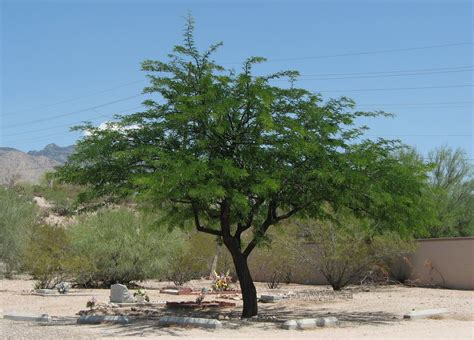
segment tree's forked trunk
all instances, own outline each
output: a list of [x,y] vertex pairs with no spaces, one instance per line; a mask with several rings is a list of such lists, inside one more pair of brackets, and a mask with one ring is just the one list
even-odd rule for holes
[[243,309],[242,313],[241,318],[249,318],[258,314],[257,298],[255,284],[254,286],[253,280],[250,273],[247,261],[247,257],[241,254],[233,256],[233,260],[239,281],[242,294],[243,302]]

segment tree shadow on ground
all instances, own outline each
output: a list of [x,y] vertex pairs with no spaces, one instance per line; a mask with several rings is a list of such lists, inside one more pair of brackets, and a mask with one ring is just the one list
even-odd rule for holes
[[[298,308],[281,304],[274,304],[270,305],[261,305],[259,318],[254,319],[240,320],[241,307],[230,309],[198,310],[174,309],[159,307],[148,307],[143,310],[136,309],[137,315],[130,315],[132,322],[126,325],[113,325],[109,324],[93,325],[77,325],[77,318],[63,318],[52,323],[49,325],[75,325],[79,327],[93,327],[100,331],[103,336],[142,336],[149,335],[158,336],[162,335],[175,336],[181,336],[185,334],[187,328],[179,327],[165,327],[158,325],[159,318],[166,315],[201,318],[217,318],[219,314],[228,318],[228,320],[221,320],[224,329],[235,330],[247,327],[254,327],[259,330],[274,330],[279,328],[283,322],[290,319],[313,318],[333,316],[341,320],[341,327],[352,327],[362,325],[386,325],[399,322],[401,318],[394,314],[379,311],[363,312],[354,312],[336,311],[323,308],[316,310],[302,307]],[[211,329],[203,330],[211,335],[215,331]]]

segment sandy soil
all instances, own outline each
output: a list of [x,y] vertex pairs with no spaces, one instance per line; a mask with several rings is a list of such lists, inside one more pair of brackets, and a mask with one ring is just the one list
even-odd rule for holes
[[[217,330],[209,330],[171,327],[163,328],[157,326],[157,320],[162,315],[176,313],[161,307],[153,307],[154,317],[140,318],[128,325],[101,325],[93,326],[76,324],[78,310],[84,309],[87,301],[93,296],[99,301],[108,302],[109,290],[75,290],[70,296],[44,297],[29,294],[33,287],[33,280],[0,280],[0,305],[3,313],[14,311],[20,311],[32,313],[46,313],[52,316],[54,321],[48,324],[17,322],[0,319],[0,338],[5,339],[68,339],[79,338],[83,339],[125,337],[175,338],[178,336],[196,339],[348,339],[361,338],[370,339],[474,339],[474,292],[437,289],[411,288],[400,286],[384,286],[372,288],[368,291],[352,288],[353,298],[324,299],[320,301],[300,298],[286,299],[273,304],[259,304],[260,315],[276,319],[243,321],[239,319],[242,301],[236,301],[237,308],[218,311],[180,312],[180,314],[202,317],[216,317],[221,314],[231,319],[222,321],[224,328]],[[340,328],[328,328],[304,331],[288,331],[278,328],[285,320],[297,318],[312,318],[322,316],[336,316],[341,322]],[[447,308],[450,313],[441,319],[428,319],[413,321],[402,320],[402,315],[413,309]],[[158,289],[167,283],[145,282],[144,284],[152,301],[175,301],[192,300],[196,297],[160,294]],[[268,290],[265,284],[257,284],[258,294],[267,293],[274,294],[300,291],[309,289],[326,292],[320,296],[326,296],[330,290],[324,286],[284,285],[278,290]],[[210,282],[194,281],[189,284],[196,289],[208,286]],[[128,313],[131,308],[124,308],[121,312]],[[212,300],[216,297],[206,297],[206,300]]]

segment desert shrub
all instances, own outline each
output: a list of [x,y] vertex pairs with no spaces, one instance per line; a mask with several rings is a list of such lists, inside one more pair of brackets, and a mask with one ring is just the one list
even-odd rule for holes
[[181,243],[179,232],[170,233],[155,226],[156,216],[148,214],[133,212],[127,208],[99,210],[96,214],[81,217],[76,224],[70,227],[71,249],[74,258],[81,258],[81,262],[73,264],[71,270],[74,274],[76,283],[82,286],[108,286],[115,283],[127,284],[132,281],[136,281],[159,277],[166,269],[166,265],[175,248]]
[[28,195],[24,195],[17,191],[0,187],[0,260],[4,265],[4,274],[9,278],[13,272],[21,269],[23,255],[33,230],[37,215],[37,211],[33,203]]
[[43,288],[52,289],[59,283],[70,278],[68,270],[69,262],[71,258],[70,251],[70,242],[65,229],[59,227],[55,227],[47,225],[43,225],[35,228],[34,235],[30,240],[28,247],[25,253],[25,265],[26,269],[36,281],[35,288]]
[[166,274],[165,278],[173,282],[175,285],[180,286],[193,279],[197,279],[210,275],[213,258],[217,248],[215,240],[212,236],[200,233],[192,232],[185,234],[183,233],[184,242],[173,249],[167,265]]
[[310,266],[318,268],[334,290],[339,290],[350,284],[359,282],[369,276],[373,278],[379,274],[388,278],[390,268],[394,261],[404,254],[414,249],[413,241],[404,239],[396,232],[387,232],[380,234],[373,234],[368,223],[357,219],[344,217],[339,222],[331,221],[314,221],[309,223],[310,227],[305,228],[306,238],[315,243],[316,256],[308,256],[304,259]]

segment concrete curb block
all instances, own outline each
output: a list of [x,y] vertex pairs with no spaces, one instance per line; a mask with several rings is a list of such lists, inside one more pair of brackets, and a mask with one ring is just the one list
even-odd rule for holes
[[158,322],[159,325],[164,326],[176,325],[181,326],[191,326],[204,328],[215,329],[222,328],[222,324],[220,321],[213,319],[201,318],[185,317],[165,316],[160,318]]
[[26,313],[20,313],[12,312],[3,315],[3,319],[11,320],[16,321],[23,321],[44,322],[50,322],[52,317],[47,314],[42,314],[38,315]]
[[446,309],[431,309],[427,310],[420,310],[412,311],[406,314],[404,314],[403,319],[414,320],[427,318],[435,316],[439,316],[443,315],[448,314],[448,310]]
[[130,323],[130,319],[126,316],[118,315],[82,315],[77,321],[78,324],[98,324],[105,323],[122,324],[126,324]]
[[261,295],[260,298],[260,302],[267,303],[274,303],[282,300],[282,298],[281,296],[273,295]]
[[334,317],[326,317],[322,318],[308,319],[290,320],[286,321],[282,326],[283,329],[292,330],[297,330],[295,329],[301,330],[312,329],[320,327],[337,327],[340,323],[338,319]]

